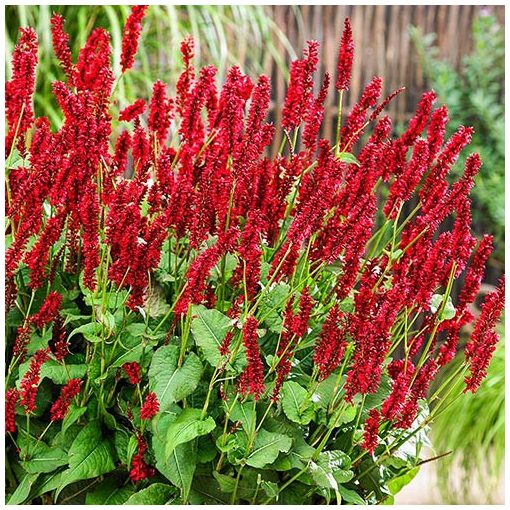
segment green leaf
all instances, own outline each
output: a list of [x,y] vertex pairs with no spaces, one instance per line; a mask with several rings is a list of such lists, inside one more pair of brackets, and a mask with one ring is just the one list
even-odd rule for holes
[[288,381],[283,384],[281,402],[285,415],[292,421],[304,425],[308,424],[314,417],[314,411],[312,406],[310,400],[306,401],[307,397],[307,390],[301,386],[296,382],[292,381]]
[[[83,364],[75,365],[77,364],[66,364],[65,366],[53,360],[48,360],[41,367],[40,379],[48,378],[57,385],[64,385],[71,379],[76,378],[80,379],[84,377],[87,371],[87,365]],[[21,380],[29,369],[30,361],[27,361],[19,366],[19,382]]]
[[232,409],[230,416],[230,420],[234,422],[240,421],[245,432],[250,436],[254,432],[256,423],[256,413],[252,402],[246,402],[244,403],[236,402]]
[[354,164],[358,166],[361,166],[359,162],[355,156],[352,153],[342,152],[340,153],[339,153],[338,157],[342,162],[350,164]]
[[167,503],[171,496],[175,493],[175,489],[169,485],[161,483],[155,483],[147,487],[132,495],[124,504],[129,505],[129,504],[136,505],[163,505]]
[[102,438],[100,426],[98,421],[92,421],[85,426],[78,434],[73,442],[69,451],[69,468],[62,473],[62,478],[59,486],[56,492],[55,499],[56,500],[61,491],[69,484],[79,480],[83,480],[96,477],[114,470],[115,468],[110,443]]
[[218,483],[222,492],[227,493],[231,493],[234,491],[236,483],[236,479],[230,476],[222,474],[216,471],[213,471],[213,476]]
[[87,492],[85,503],[87,505],[119,505],[124,504],[133,493],[134,491],[133,487],[129,485],[122,486],[120,481],[114,478],[108,478],[96,487],[91,492]]
[[29,447],[29,456],[28,460],[21,462],[22,467],[29,473],[49,473],[62,466],[67,465],[68,461],[68,456],[66,452],[59,448],[55,447],[51,447],[40,441],[36,443],[34,448]]
[[160,406],[160,411],[164,411],[168,409],[170,405],[183,399],[192,393],[196,388],[200,380],[203,367],[197,355],[193,353],[189,353],[182,366],[178,368],[179,348],[174,345],[161,346],[154,354],[149,370],[149,383],[151,390],[156,393]]
[[255,439],[251,453],[248,456],[245,463],[256,468],[262,468],[269,464],[273,463],[281,452],[287,452],[290,450],[292,443],[292,438],[278,433],[268,431],[264,429],[260,429]]
[[166,436],[169,425],[176,420],[175,414],[163,414],[157,422],[153,422],[153,429],[152,444],[156,461],[156,469],[173,484],[181,489],[181,495],[184,500],[188,499],[194,474],[196,467],[196,453],[193,448],[191,443],[186,443],[178,445],[172,452],[169,458],[166,454]]
[[198,409],[186,408],[182,412],[173,423],[169,424],[166,437],[166,456],[169,457],[174,449],[180,444],[189,442],[197,437],[205,435],[212,431],[216,425],[212,417],[207,417],[205,420],[201,418],[202,411]]
[[281,311],[285,305],[286,299],[290,292],[290,286],[285,283],[278,283],[271,287],[262,299],[260,304],[261,314],[264,319],[264,323],[268,326],[269,330],[275,333],[281,333],[283,321]]
[[329,488],[334,490],[338,490],[338,484],[333,474],[331,469],[326,465],[321,463],[317,463],[313,461],[309,464],[308,472],[312,477],[316,484],[320,487]]
[[402,475],[392,479],[387,483],[389,491],[394,495],[401,491],[403,487],[409,484],[415,477],[418,473],[420,469],[419,467],[415,467]]
[[27,474],[21,481],[14,492],[7,501],[7,505],[22,505],[29,496],[32,486],[37,479],[39,475],[35,473]]
[[216,367],[225,360],[226,356],[221,356],[219,349],[227,333],[232,327],[231,319],[215,309],[207,309],[202,305],[193,307],[193,319],[191,325],[191,329],[195,342],[202,350],[206,360],[214,367]]
[[87,411],[87,407],[78,407],[72,402],[62,424],[62,431],[64,432],[73,424]]
[[315,453],[315,448],[307,444],[303,437],[296,437],[293,441],[292,449],[284,455],[280,455],[276,461],[272,466],[272,468],[278,471],[287,471],[291,469],[302,469]]
[[69,340],[77,334],[82,334],[84,338],[94,343],[102,341],[100,336],[103,328],[102,324],[96,322],[92,322],[83,325],[76,328],[69,334],[68,339]]
[[346,488],[339,484],[338,490],[342,498],[345,502],[350,503],[356,505],[366,505],[366,501],[354,490]]
[[[451,319],[455,316],[456,312],[453,302],[450,296],[448,296],[442,312],[439,318],[442,321]],[[438,294],[434,294],[431,299],[430,310],[434,313],[438,312],[441,308],[445,296]]]

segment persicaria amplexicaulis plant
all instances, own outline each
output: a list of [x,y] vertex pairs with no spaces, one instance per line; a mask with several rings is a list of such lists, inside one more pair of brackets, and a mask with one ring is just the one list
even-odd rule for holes
[[[452,184],[449,173],[460,152],[470,144],[472,129],[462,126],[446,140],[447,106],[436,107],[434,91],[424,93],[404,133],[395,137],[384,107],[404,90],[383,92],[383,79],[374,76],[351,111],[342,108],[344,94],[349,88],[354,52],[350,23],[346,19],[335,76],[316,77],[320,45],[310,40],[302,57],[291,64],[287,95],[282,108],[282,138],[267,119],[272,87],[266,75],[254,80],[233,66],[222,85],[216,83],[214,67],[193,68],[194,44],[190,37],[182,42],[183,72],[176,83],[155,82],[151,98],[133,98],[129,104],[117,104],[118,84],[134,65],[145,7],[136,6],[126,22],[118,75],[113,72],[110,35],[96,27],[73,62],[63,19],[56,14],[51,21],[54,49],[63,72],[52,88],[63,118],[59,126],[33,113],[38,44],[34,30],[23,27],[12,60],[12,78],[6,85],[7,228],[6,274],[7,334],[6,419],[9,502],[256,504],[378,503],[387,500],[416,473],[428,425],[450,400],[456,378],[465,379],[465,390],[474,392],[482,381],[498,338],[495,329],[503,307],[504,281],[486,299],[476,320],[472,308],[493,246],[490,235],[478,240],[471,233],[470,191],[481,162],[476,153],[467,158],[464,175]],[[462,328],[475,321],[465,352],[465,363],[448,379],[430,390],[431,384],[457,352]],[[334,141],[319,138],[327,94],[339,97],[338,127]],[[451,296],[455,282],[464,281],[456,299]]]

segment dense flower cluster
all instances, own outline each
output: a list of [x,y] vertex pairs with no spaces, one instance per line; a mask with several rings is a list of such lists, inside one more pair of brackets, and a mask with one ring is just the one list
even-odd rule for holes
[[[22,29],[14,55],[12,80],[6,84],[7,154],[19,151],[18,167],[7,169],[7,213],[12,241],[5,255],[9,311],[24,313],[12,332],[6,403],[6,432],[16,431],[15,412],[34,415],[42,365],[49,360],[66,378],[49,410],[52,422],[64,420],[73,398],[83,391],[83,400],[112,428],[112,407],[137,441],[128,476],[136,483],[157,473],[146,461],[153,454],[144,437],[160,410],[177,409],[178,394],[170,384],[179,381],[193,405],[203,406],[202,418],[215,397],[224,405],[252,400],[254,407],[264,401],[278,409],[287,385],[311,384],[299,413],[317,396],[312,392],[323,383],[337,391],[326,412],[368,401],[367,395],[382,393],[379,403],[356,417],[364,435],[357,446],[373,455],[384,434],[412,427],[430,385],[440,369],[454,358],[464,326],[474,320],[472,311],[492,248],[492,236],[477,240],[472,233],[469,194],[481,162],[477,154],[468,157],[463,176],[452,184],[451,169],[474,133],[464,125],[446,140],[447,107],[434,108],[435,92],[424,92],[415,114],[401,136],[392,136],[392,122],[382,111],[404,88],[384,96],[382,77],[372,77],[359,100],[340,120],[336,141],[321,139],[321,125],[331,77],[326,73],[320,88],[314,90],[319,59],[319,43],[309,42],[302,58],[292,63],[279,140],[269,118],[271,82],[265,75],[254,82],[234,66],[218,89],[215,67],[193,68],[194,42],[188,38],[181,45],[184,70],[176,85],[176,97],[160,79],[153,85],[152,97],[118,107],[113,96],[115,79],[109,35],[101,28],[93,30],[74,63],[61,16],[52,17],[53,45],[67,81],[54,81],[53,92],[64,117],[58,129],[46,117],[35,118],[32,105],[38,42],[32,29]],[[495,329],[503,307],[504,282],[486,298],[465,351],[468,391],[475,391],[485,375],[498,336]],[[121,57],[122,75],[133,66],[146,6],[134,6],[125,26]],[[342,93],[349,88],[354,52],[350,22],[346,20],[340,47],[335,88]],[[163,392],[151,378],[162,367],[151,365],[156,347],[169,350],[158,360],[174,373]],[[194,365],[199,378],[212,367],[212,380],[207,386],[192,380]],[[77,362],[85,367],[83,379],[70,376],[69,368]],[[464,281],[456,299],[451,291],[455,281]],[[215,312],[210,324],[196,310]],[[274,144],[282,147],[273,158],[266,149]],[[225,418],[223,437],[231,429]]]

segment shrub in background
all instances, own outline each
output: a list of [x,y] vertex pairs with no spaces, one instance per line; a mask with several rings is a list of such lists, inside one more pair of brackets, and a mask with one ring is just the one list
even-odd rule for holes
[[[427,398],[428,386],[455,355],[460,327],[473,319],[468,306],[474,301],[492,245],[491,235],[478,240],[471,234],[469,194],[481,162],[477,153],[467,158],[464,173],[453,185],[446,178],[458,155],[471,141],[471,129],[462,126],[446,139],[447,108],[433,109],[435,93],[425,93],[405,133],[391,139],[391,120],[381,112],[401,89],[382,99],[382,78],[374,77],[351,112],[342,113],[342,95],[349,86],[354,48],[348,19],[340,46],[335,88],[339,96],[338,130],[334,142],[317,139],[331,78],[325,74],[317,95],[313,94],[319,45],[311,40],[301,58],[293,62],[283,113],[284,140],[273,140],[273,126],[265,120],[270,98],[270,80],[262,75],[255,83],[234,66],[218,90],[213,67],[193,68],[194,43],[188,37],[181,46],[184,69],[171,94],[162,81],[154,83],[152,98],[123,105],[118,117],[109,110],[121,83],[133,65],[146,7],[136,5],[125,23],[119,75],[112,73],[110,37],[104,29],[94,29],[74,62],[61,16],[51,19],[54,51],[62,66],[63,80],[51,84],[65,122],[56,130],[32,109],[38,43],[33,29],[23,28],[14,53],[12,78],[6,85],[8,247],[6,255],[7,376],[6,389],[7,475],[9,503],[277,503],[298,504],[388,502],[418,472],[429,423],[445,409],[442,405],[453,392],[477,391],[498,339],[495,329],[503,306],[504,282],[487,297],[465,350],[465,361]],[[454,304],[451,298],[452,283],[463,273],[464,288]],[[369,126],[372,134],[355,156],[352,149]],[[265,147],[278,142],[280,153],[272,160],[264,156]],[[384,205],[377,202],[380,183],[391,185]],[[403,205],[413,198],[419,203],[409,215],[402,215]],[[437,234],[446,219],[453,219],[453,229]],[[386,219],[375,229],[374,218],[381,210]]]

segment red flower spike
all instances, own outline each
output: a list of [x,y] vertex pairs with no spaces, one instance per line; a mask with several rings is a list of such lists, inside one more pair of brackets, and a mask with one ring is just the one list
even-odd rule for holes
[[139,384],[141,380],[141,372],[139,364],[136,362],[127,362],[122,367],[128,378],[130,383],[134,385]]
[[257,320],[252,316],[247,318],[243,328],[243,344],[246,350],[246,355],[248,364],[239,381],[239,389],[241,393],[250,393],[257,400],[264,391],[264,380],[263,365],[260,356],[258,341],[258,336],[257,332],[258,324]]
[[371,454],[374,452],[379,440],[378,435],[381,416],[378,410],[372,408],[369,412],[369,416],[365,422],[362,447]]
[[354,45],[351,25],[348,17],[344,21],[344,28],[339,48],[337,66],[337,78],[335,86],[337,91],[344,91],[348,90],[351,77],[354,54]]
[[73,398],[77,396],[80,392],[81,386],[81,379],[71,379],[62,389],[59,398],[55,401],[50,410],[51,414],[51,421],[56,421],[63,420],[69,411],[69,407],[71,403]]
[[37,36],[33,28],[20,28],[20,37],[12,55],[12,79],[5,84],[5,102],[7,129],[5,149],[7,157],[11,150],[15,137],[18,141],[18,147],[23,154],[25,150],[24,141],[26,131],[31,127],[34,121],[34,114],[32,101],[35,88],[35,72],[38,60],[37,54],[38,48]]
[[141,5],[137,5],[132,7],[130,14],[127,19],[124,28],[122,40],[122,49],[120,62],[123,73],[132,68],[134,64],[134,57],[137,51],[140,36],[142,29],[141,23],[148,6]]
[[156,394],[153,392],[149,392],[146,397],[145,401],[142,406],[140,412],[140,418],[143,420],[151,420],[159,411],[159,403]]
[[307,46],[302,59],[295,60],[291,65],[289,84],[282,113],[282,125],[285,130],[290,131],[299,126],[307,114],[313,99],[313,73],[316,71],[318,63],[318,43],[315,41],[308,41]]
[[5,433],[14,433],[17,429],[15,420],[16,410],[16,405],[19,399],[19,391],[15,388],[11,388],[7,390],[5,397]]
[[325,379],[331,374],[334,369],[338,367],[343,357],[347,343],[345,340],[346,328],[340,325],[343,315],[336,304],[328,313],[327,317],[323,325],[318,341],[315,348],[314,361],[319,370],[321,380]]
[[148,123],[149,131],[155,135],[159,145],[163,145],[166,140],[172,118],[173,108],[173,103],[172,99],[167,97],[166,87],[164,83],[159,80],[153,85],[153,93],[150,104],[149,109]]
[[146,108],[146,102],[142,99],[138,99],[132,104],[127,106],[120,111],[119,117],[119,121],[123,121],[130,122],[136,118],[144,113]]
[[52,42],[55,55],[59,60],[62,68],[67,78],[70,85],[72,85],[74,80],[75,67],[72,61],[71,51],[69,47],[69,36],[64,29],[64,20],[62,16],[55,13],[51,19]]
[[496,333],[495,328],[498,322],[504,307],[505,291],[505,282],[503,276],[499,282],[497,290],[487,295],[482,305],[481,313],[476,322],[470,339],[465,348],[465,356],[470,368],[470,375],[465,379],[466,385],[465,392],[470,391],[474,393],[478,388],[485,377],[487,373],[487,369],[492,358],[493,353],[500,336]]
[[42,365],[48,358],[48,350],[39,349],[34,355],[30,363],[29,367],[20,384],[20,406],[25,407],[26,413],[34,412],[36,408],[36,399],[40,377],[40,373]]
[[141,436],[138,437],[138,449],[137,453],[133,457],[131,463],[131,467],[130,471],[129,476],[132,482],[136,483],[145,479],[153,477],[156,473],[155,468],[147,464],[144,457],[147,450],[147,445],[145,439]]
[[48,295],[44,301],[39,312],[38,312],[30,317],[29,320],[31,324],[40,329],[51,322],[56,319],[60,310],[62,303],[62,295],[55,291],[51,291]]

